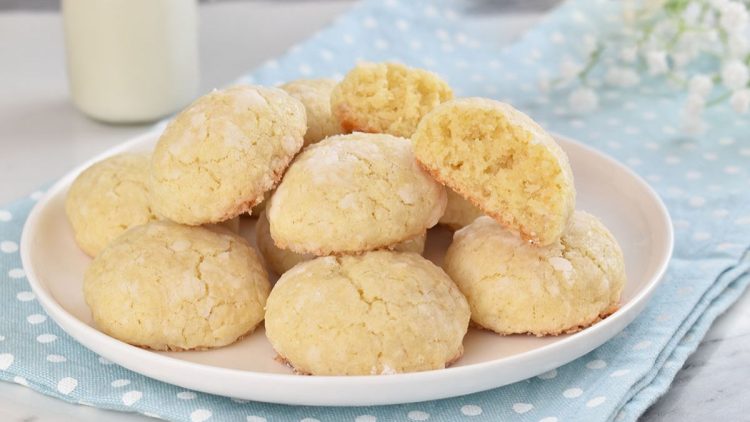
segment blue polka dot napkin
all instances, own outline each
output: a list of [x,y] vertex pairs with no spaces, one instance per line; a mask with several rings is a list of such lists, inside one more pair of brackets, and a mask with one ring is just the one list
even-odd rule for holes
[[675,221],[676,249],[665,280],[642,315],[615,338],[581,359],[529,380],[493,390],[452,399],[393,406],[354,408],[297,407],[240,401],[189,391],[146,378],[114,365],[77,344],[47,317],[28,287],[18,254],[18,242],[24,220],[39,193],[0,208],[0,377],[68,401],[99,407],[131,411],[175,421],[235,420],[250,421],[303,420],[307,422],[345,420],[360,422],[402,420],[428,421],[483,420],[565,421],[634,420],[664,391],[717,315],[734,302],[750,281],[747,251],[750,241],[749,120],[717,108],[706,112],[709,129],[702,137],[679,136],[678,112],[685,94],[666,93],[648,82],[628,91],[602,90],[598,109],[585,115],[569,115],[566,93],[543,93],[536,87],[541,71],[554,78],[563,55],[577,56],[582,34],[600,34],[603,26],[616,24],[618,1],[572,0],[564,4],[510,48],[500,49],[490,40],[476,36],[463,17],[476,13],[478,3],[465,0],[412,1],[402,0],[372,0],[361,3],[331,26],[277,60],[271,60],[239,81],[271,85],[301,77],[340,76],[358,60],[396,60],[437,71],[451,83],[459,96],[489,96],[509,101],[555,132],[572,136],[621,160],[650,181],[665,200]]

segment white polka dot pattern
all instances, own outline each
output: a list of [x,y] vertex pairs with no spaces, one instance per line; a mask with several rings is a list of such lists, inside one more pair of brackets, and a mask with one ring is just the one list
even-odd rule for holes
[[461,407],[461,413],[467,416],[476,416],[481,415],[483,411],[481,407],[476,405],[465,405]]
[[415,410],[416,411],[412,411],[408,412],[407,416],[409,420],[416,421],[424,421],[428,420],[430,416],[429,413],[424,412]]
[[0,251],[7,254],[13,253],[18,251],[18,245],[16,242],[8,240],[3,240],[5,241],[0,242]]
[[563,397],[571,399],[576,398],[582,395],[584,391],[579,388],[568,388],[570,389],[566,389],[563,393]]
[[[749,267],[739,259],[750,244],[750,174],[747,138],[749,119],[707,109],[704,116],[710,124],[707,135],[683,135],[676,112],[685,99],[647,83],[628,90],[604,86],[602,74],[591,73],[590,82],[599,94],[597,111],[573,115],[568,104],[568,92],[559,92],[540,82],[545,78],[554,79],[562,75],[558,65],[566,55],[579,60],[583,39],[618,21],[617,3],[599,0],[569,0],[511,48],[499,51],[494,40],[480,39],[465,14],[470,12],[464,0],[437,0],[426,2],[399,0],[366,0],[305,44],[293,48],[282,58],[269,60],[239,82],[275,85],[294,78],[341,77],[356,60],[396,60],[436,71],[454,87],[457,96],[488,96],[513,103],[551,131],[564,133],[616,158],[644,177],[663,198],[672,216],[676,240],[673,260],[666,276],[644,313],[613,339],[579,360],[503,388],[452,399],[407,405],[345,409],[278,406],[208,395],[156,382],[129,371],[79,346],[47,317],[30,288],[19,255],[21,228],[31,208],[44,194],[40,190],[13,204],[0,205],[0,306],[10,318],[0,318],[0,377],[94,406],[112,406],[170,420],[194,421],[243,420],[254,422],[281,420],[305,421],[348,420],[367,422],[398,420],[514,420],[553,422],[576,420],[636,419],[643,410],[641,406],[661,394],[717,314],[740,294],[749,281],[738,276]],[[623,407],[618,405],[639,380],[654,377],[654,382]],[[683,322],[710,310],[687,334],[680,331]],[[661,354],[670,357],[662,366],[653,364]],[[676,345],[668,341],[673,335],[682,338]],[[727,270],[725,276],[717,280],[715,276]]]
[[124,379],[118,379],[111,382],[111,386],[114,388],[120,388],[128,385],[132,382],[130,380]]
[[66,377],[59,380],[57,384],[57,391],[64,395],[68,395],[74,390],[75,390],[78,385],[78,380],[74,378],[70,377]]
[[4,371],[8,369],[13,363],[15,359],[14,355],[13,355],[9,353],[4,353],[0,354],[0,370]]
[[126,406],[131,406],[142,398],[143,394],[141,391],[133,390],[127,392],[123,394],[121,399],[123,404]]

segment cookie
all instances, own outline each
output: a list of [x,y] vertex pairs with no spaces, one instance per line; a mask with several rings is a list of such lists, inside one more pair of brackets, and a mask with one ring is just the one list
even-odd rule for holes
[[300,79],[281,85],[280,88],[287,92],[293,97],[300,101],[305,107],[307,118],[307,131],[304,136],[304,144],[307,145],[317,142],[329,136],[339,134],[343,132],[341,126],[338,121],[331,113],[331,92],[337,81],[330,79]]
[[511,230],[519,233],[525,240],[538,245],[548,245],[556,241],[567,227],[575,206],[575,190],[572,171],[566,155],[553,138],[530,118],[507,104],[483,98],[467,98],[452,101],[438,106],[422,120],[412,138],[417,159],[435,177]]
[[472,223],[478,217],[485,214],[480,209],[451,189],[446,189],[447,193],[447,205],[443,216],[440,218],[439,223],[448,227],[453,230],[457,230]]
[[[284,273],[299,263],[305,261],[315,258],[315,255],[309,254],[300,254],[277,247],[271,238],[269,226],[265,213],[262,213],[259,217],[255,227],[256,239],[256,244],[270,270],[280,275]],[[407,240],[386,248],[388,249],[401,252],[413,252],[421,255],[424,250],[426,235],[421,235],[414,239]]]
[[331,95],[331,109],[343,128],[347,132],[355,131],[390,134],[405,137],[411,136],[422,117],[439,104],[453,98],[451,87],[437,75],[426,70],[413,68],[397,63],[372,63],[362,62],[349,72],[340,83],[335,86]]
[[387,246],[385,249],[391,250],[397,252],[412,252],[420,255],[424,252],[426,239],[426,233],[421,235],[414,238],[403,241],[396,244]]
[[458,359],[463,351],[462,340],[467,331],[469,319],[469,308],[460,291],[441,269],[417,254],[386,251],[374,251],[358,256],[322,257],[301,263],[280,277],[267,302],[265,327],[267,337],[279,355],[300,373],[319,375],[362,375],[389,374],[440,369]]
[[273,195],[273,191],[269,191],[264,194],[262,201],[255,205],[247,215],[251,217],[257,217],[265,211],[269,198]]
[[255,228],[256,244],[269,270],[279,275],[283,274],[298,263],[316,258],[314,254],[301,254],[288,250],[279,248],[273,241],[270,234],[270,230],[268,220],[265,212],[261,212],[256,222]]
[[539,336],[575,332],[592,324],[612,313],[618,308],[621,293],[626,280],[622,251],[614,237],[598,219],[584,212],[578,211],[573,216],[570,226],[560,239],[545,247],[535,247],[523,241],[489,217],[480,217],[471,224],[456,232],[445,257],[444,268],[466,296],[470,304],[473,323],[501,334],[529,333]]
[[382,248],[423,235],[428,228],[435,225],[444,211],[446,203],[445,189],[415,163],[409,140],[385,134],[356,133],[330,137],[305,149],[289,168],[266,208],[272,238],[278,247],[302,254],[326,255],[346,253],[355,253]]
[[236,86],[225,90],[215,91],[198,99],[169,123],[159,140],[153,155],[150,182],[152,204],[157,213],[173,221],[189,225],[221,222],[245,213],[262,200],[264,193],[273,189],[291,160],[302,147],[304,134],[307,128],[304,105],[281,89],[252,86]]
[[156,350],[190,350],[225,346],[252,332],[263,319],[264,308],[270,289],[268,277],[256,252],[240,237],[225,230],[218,231],[200,227],[183,226],[172,222],[160,221],[132,228],[116,239],[95,258],[84,275],[84,298],[91,310],[94,321],[99,330],[127,343]]
[[147,154],[120,154],[96,163],[82,172],[71,185],[66,198],[65,208],[68,219],[73,229],[76,242],[83,251],[90,256],[95,256],[109,243],[129,228],[156,220],[157,216],[150,206],[148,191],[148,178],[150,158]]

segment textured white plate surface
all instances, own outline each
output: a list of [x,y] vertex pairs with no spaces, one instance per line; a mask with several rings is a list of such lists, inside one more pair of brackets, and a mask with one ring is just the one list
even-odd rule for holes
[[[502,336],[471,329],[465,339],[465,354],[456,364],[447,369],[408,374],[344,377],[294,376],[289,368],[274,360],[275,354],[261,329],[236,344],[216,350],[195,352],[153,352],[128,345],[97,331],[83,299],[82,288],[83,273],[91,260],[77,248],[64,211],[64,199],[70,185],[78,173],[94,162],[124,151],[150,151],[159,134],[151,133],[134,139],[99,156],[67,175],[54,185],[33,209],[25,225],[21,242],[22,261],[30,284],[47,313],[69,334],[83,345],[102,356],[131,370],[153,378],[194,390],[244,399],[289,404],[349,406],[404,403],[456,396],[501,386],[537,375],[571,361],[594,349],[618,333],[642,311],[662,276],[671,255],[673,241],[672,226],[664,204],[643,180],[617,162],[572,140],[556,137],[570,158],[578,193],[577,207],[601,218],[618,240],[624,251],[628,280],[622,296],[621,309],[606,319],[579,333],[555,337]],[[429,233],[426,256],[439,263],[450,240],[450,232],[437,228]],[[253,231],[252,220],[244,219],[243,232],[249,235]]]

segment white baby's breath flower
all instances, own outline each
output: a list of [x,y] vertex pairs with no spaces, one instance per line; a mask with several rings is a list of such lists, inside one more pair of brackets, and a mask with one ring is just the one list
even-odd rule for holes
[[607,84],[619,87],[631,87],[636,85],[640,82],[640,78],[637,72],[630,68],[610,67],[605,75],[605,80]]
[[590,34],[588,34],[583,37],[582,43],[582,47],[584,55],[590,55],[597,49],[598,45],[597,38]]
[[655,41],[660,44],[664,42],[662,41],[671,39],[676,36],[679,30],[679,26],[674,20],[668,19],[660,19],[654,27],[652,31],[651,38],[652,41]]
[[703,47],[704,41],[704,33],[687,32],[680,37],[679,41],[673,51],[681,51],[693,56],[697,56],[700,52]]
[[670,88],[677,89],[684,89],[685,82],[689,79],[685,71],[680,69],[681,70],[676,70],[671,72],[671,78],[667,79],[666,83]]
[[642,14],[644,17],[649,18],[653,16],[658,13],[667,2],[667,0],[652,0],[648,1],[637,1],[631,2],[636,4],[639,8],[638,10],[638,14]]
[[705,107],[705,100],[701,95],[691,94],[688,97],[682,112],[682,130],[687,133],[696,134],[702,133],[706,128],[706,124],[702,118],[702,114]]
[[620,86],[620,67],[610,67],[604,75],[604,81],[609,85],[616,86]]
[[641,32],[634,27],[632,26],[625,26],[621,28],[621,35],[622,35],[624,39],[633,39],[641,35]]
[[583,69],[583,65],[575,61],[569,57],[563,59],[560,65],[560,74],[563,79],[567,81],[571,80],[578,76],[582,69]]
[[683,18],[688,25],[694,25],[698,24],[698,22],[701,16],[702,9],[702,5],[698,2],[690,2],[683,12]]
[[720,26],[728,33],[733,34],[740,33],[746,29],[748,24],[748,11],[743,3],[736,1],[731,1],[724,5],[720,10]]
[[650,75],[658,75],[663,74],[668,72],[669,70],[666,53],[663,51],[651,51],[646,54],[646,59],[648,66]]
[[703,75],[698,74],[692,77],[689,82],[689,93],[705,98],[709,95],[713,87],[713,83],[710,77]]
[[623,48],[620,52],[619,56],[622,61],[628,63],[634,63],[637,59],[638,50],[636,46],[628,46]]
[[689,94],[687,100],[683,109],[683,115],[687,117],[695,117],[701,115],[705,107],[705,100],[703,96],[695,94]]
[[706,124],[701,116],[692,116],[690,117],[683,117],[682,124],[682,129],[685,133],[692,134],[699,134],[703,133],[706,129]]
[[634,69],[624,68],[620,73],[621,80],[624,87],[629,87],[637,85],[640,81],[640,76]]
[[[710,29],[698,36],[699,40],[697,44],[700,50],[700,53],[705,53],[710,55],[719,56],[724,55],[724,43],[718,30]],[[710,25],[705,27],[711,27]]]
[[747,113],[750,108],[750,89],[742,89],[734,92],[730,99],[730,104],[734,111],[740,114]]
[[677,32],[678,28],[678,24],[674,20],[666,19],[657,19],[651,33],[659,36],[666,35],[673,35]]
[[701,23],[704,27],[705,28],[713,28],[717,26],[716,22],[718,18],[717,17],[717,13],[707,12],[702,15],[702,19]]
[[714,44],[720,40],[720,36],[718,31],[714,29],[708,29],[710,30],[706,31],[704,35],[706,43],[710,44]]
[[750,79],[750,73],[747,66],[739,60],[734,59],[725,63],[721,71],[722,82],[724,86],[733,91],[744,88]]
[[750,51],[750,42],[746,34],[731,34],[728,38],[728,50],[730,57],[737,58],[744,58]]
[[603,81],[599,78],[590,78],[588,81],[587,85],[591,88],[599,88],[603,86]]
[[638,9],[639,3],[635,0],[622,0],[622,11],[623,21],[628,25],[632,24],[636,22],[636,17],[639,11]]
[[598,95],[592,90],[590,88],[580,87],[571,92],[568,98],[569,106],[577,113],[586,113],[595,110],[598,106]]
[[721,11],[729,2],[729,0],[709,0],[709,5],[714,9],[718,11]]
[[680,51],[677,51],[670,54],[673,63],[676,68],[681,68],[687,66],[691,62],[694,57],[689,51],[684,50]]
[[[539,86],[542,91],[570,87],[568,98],[571,111],[585,113],[598,107],[599,100],[597,92],[603,84],[615,87],[626,88],[639,84],[641,79],[651,75],[660,84],[687,91],[688,95],[680,112],[684,130],[696,134],[710,127],[702,117],[713,91],[730,92],[710,101],[711,105],[721,103],[730,106],[738,113],[750,113],[750,5],[750,0],[619,0],[622,8],[623,25],[612,28],[615,33],[610,39],[596,38],[590,34],[578,36],[578,44],[583,53],[577,60],[567,58],[560,63],[559,80],[550,86],[550,77],[540,78]],[[581,72],[585,69],[592,69],[585,76]],[[721,85],[720,89],[714,89],[714,85]]]

